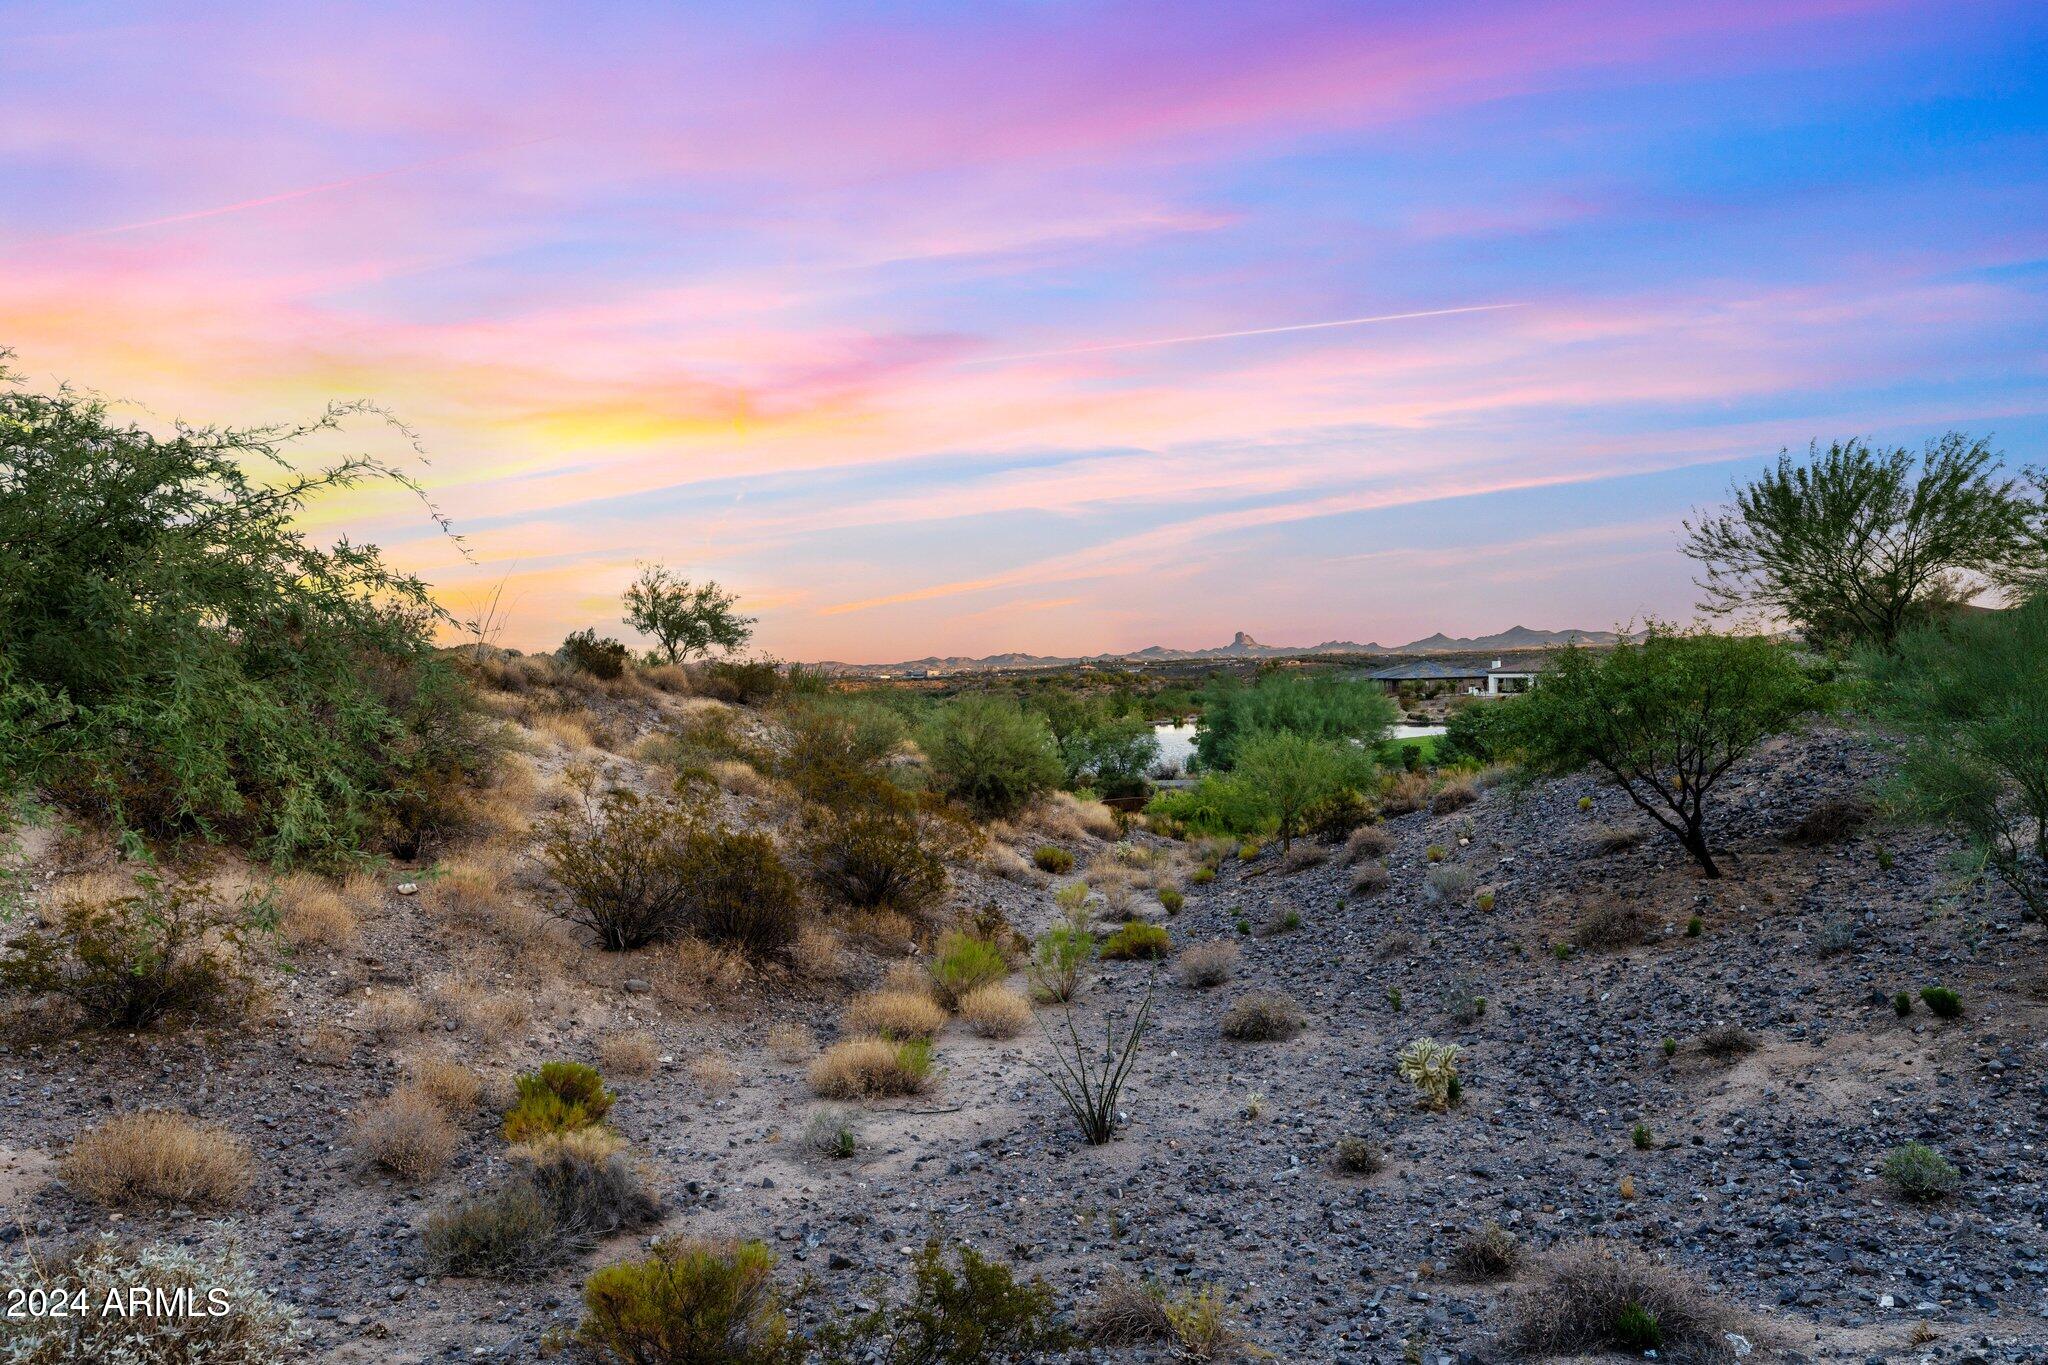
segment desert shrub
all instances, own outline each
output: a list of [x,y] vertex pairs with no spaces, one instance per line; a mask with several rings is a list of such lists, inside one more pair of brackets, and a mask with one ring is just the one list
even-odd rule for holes
[[1883,1176],[1908,1199],[1931,1202],[1952,1193],[1961,1183],[1960,1172],[1940,1152],[1924,1143],[1915,1141],[1887,1152],[1881,1167]]
[[1478,993],[1469,981],[1461,977],[1455,977],[1445,983],[1440,992],[1440,1003],[1448,1019],[1454,1024],[1464,1027],[1474,1024],[1485,1014],[1487,997]]
[[1368,862],[1358,866],[1353,873],[1350,885],[1350,893],[1357,896],[1371,896],[1386,889],[1391,883],[1391,874],[1382,862]]
[[1157,893],[1162,909],[1170,916],[1179,914],[1185,905],[1185,896],[1178,888],[1171,886],[1163,886],[1158,889]]
[[1367,824],[1354,829],[1346,838],[1343,846],[1342,861],[1348,865],[1367,860],[1383,859],[1393,850],[1394,842],[1392,837],[1383,827]]
[[1912,996],[1903,990],[1895,993],[1892,999],[1892,1004],[1896,1016],[1903,1019],[1909,1016],[1912,1012]]
[[515,1082],[516,1096],[504,1119],[502,1134],[509,1143],[533,1143],[552,1135],[593,1127],[601,1123],[615,1102],[615,1096],[604,1087],[600,1073],[593,1067],[577,1062],[554,1061],[543,1063],[537,1071],[520,1075]]
[[[61,1255],[27,1255],[0,1264],[0,1299],[19,1305],[39,1296],[44,1302],[86,1304],[91,1311],[69,1314],[16,1311],[0,1315],[0,1357],[13,1365],[77,1365],[99,1361],[111,1365],[277,1365],[300,1357],[301,1333],[296,1312],[260,1287],[237,1242],[212,1253],[164,1243],[132,1246],[104,1236]],[[202,1307],[194,1313],[135,1313],[102,1311],[107,1304],[127,1304],[132,1296],[153,1302],[183,1294]],[[218,1294],[223,1307],[219,1313],[204,1311]]]
[[922,1093],[930,1083],[931,1053],[929,1042],[915,1039],[896,1041],[879,1038],[857,1038],[840,1041],[825,1051],[810,1065],[809,1080],[813,1091],[822,1098],[846,1100],[895,1097]]
[[1041,999],[1051,1002],[1070,1001],[1078,988],[1080,973],[1096,952],[1094,936],[1085,929],[1073,924],[1057,924],[1037,939],[1027,970],[1035,992]]
[[1105,1019],[1101,1055],[1082,1040],[1075,1025],[1071,1008],[1064,1012],[1064,1039],[1058,1037],[1040,1021],[1041,1031],[1053,1051],[1055,1067],[1045,1067],[1030,1063],[1053,1085],[1087,1145],[1102,1145],[1114,1137],[1121,1096],[1140,1051],[1149,1025],[1153,994],[1149,987],[1126,1028],[1115,1015]]
[[1533,1354],[1565,1354],[1605,1349],[1658,1350],[1663,1358],[1704,1362],[1736,1359],[1736,1353],[1726,1335],[1745,1326],[1741,1317],[1689,1277],[1626,1245],[1590,1240],[1563,1248],[1543,1260],[1537,1282],[1515,1299],[1514,1347]]
[[1452,1250],[1449,1260],[1452,1269],[1463,1278],[1472,1281],[1490,1281],[1512,1276],[1519,1267],[1522,1259],[1522,1248],[1515,1236],[1496,1222],[1489,1221],[1462,1237]]
[[1275,875],[1290,876],[1320,865],[1328,859],[1328,852],[1315,844],[1301,843],[1286,851],[1273,869]]
[[1332,1151],[1332,1163],[1340,1173],[1358,1176],[1370,1176],[1378,1173],[1385,1166],[1385,1158],[1379,1147],[1369,1139],[1357,1136],[1345,1136],[1338,1139]]
[[1050,730],[1041,716],[1025,711],[1008,698],[974,693],[960,697],[935,712],[921,739],[927,758],[943,790],[984,819],[1015,815],[1040,794],[1059,785],[1063,772]]
[[1786,833],[1786,841],[1799,845],[1813,846],[1837,843],[1854,836],[1870,821],[1876,808],[1869,802],[1856,797],[1830,796],[1817,801]]
[[328,880],[301,871],[280,879],[269,891],[269,901],[276,911],[278,933],[296,948],[339,948],[347,946],[357,936],[356,910]]
[[599,1359],[627,1365],[664,1365],[700,1362],[704,1365],[797,1365],[804,1357],[803,1341],[790,1330],[774,1278],[775,1255],[761,1242],[718,1243],[664,1239],[654,1244],[647,1259],[613,1264],[591,1274],[584,1287],[585,1314],[576,1336]]
[[1306,833],[1325,844],[1341,844],[1357,829],[1366,825],[1377,815],[1373,805],[1361,791],[1350,787],[1323,797],[1303,813],[1302,824]]
[[1194,1361],[1210,1361],[1242,1358],[1248,1346],[1237,1319],[1221,1292],[1212,1285],[1196,1290],[1182,1290],[1166,1301],[1164,1309],[1168,1321],[1177,1359]]
[[1217,875],[1217,870],[1214,866],[1203,865],[1197,867],[1189,876],[1189,883],[1196,885],[1205,885],[1214,881]]
[[947,1249],[936,1238],[928,1240],[912,1258],[910,1294],[900,1303],[884,1304],[827,1329],[822,1335],[826,1344],[851,1359],[855,1347],[863,1348],[861,1359],[878,1346],[886,1365],[995,1365],[999,1362],[1029,1362],[1047,1359],[1072,1346],[1072,1334],[1055,1316],[1056,1301],[1050,1288],[1038,1279],[1020,1283],[1009,1267],[962,1244],[952,1249],[959,1269],[948,1263]]
[[449,816],[496,757],[451,660],[436,655],[433,635],[446,618],[419,579],[390,570],[373,547],[343,543],[321,550],[298,529],[307,507],[326,492],[409,480],[371,455],[306,472],[293,467],[291,449],[303,438],[318,442],[369,408],[337,405],[309,424],[240,430],[181,426],[165,438],[111,421],[102,402],[66,389],[50,396],[22,393],[0,374],[0,747],[9,777],[154,842],[225,841],[271,862],[342,861],[381,840],[407,857],[427,829]]
[[1116,1276],[1107,1281],[1085,1318],[1085,1334],[1090,1341],[1109,1346],[1132,1345],[1150,1341],[1172,1342],[1174,1359],[1194,1361],[1243,1358],[1247,1344],[1234,1316],[1220,1292],[1212,1287],[1181,1290],[1171,1295],[1160,1285]]
[[1333,677],[1307,677],[1267,674],[1248,687],[1227,673],[1213,676],[1203,695],[1196,750],[1202,768],[1221,772],[1236,767],[1245,738],[1255,734],[1287,734],[1323,744],[1371,750],[1398,716],[1394,706],[1376,684]]
[[794,699],[782,714],[783,742],[767,761],[770,770],[790,783],[805,799],[833,809],[845,810],[867,803],[871,792],[886,797],[897,795],[894,764],[909,738],[909,728],[900,713],[876,700],[854,696],[834,695]]
[[1041,870],[1057,875],[1062,875],[1071,871],[1075,864],[1074,854],[1056,845],[1039,845],[1033,854],[1033,863]]
[[660,1051],[658,1042],[652,1034],[644,1030],[635,1029],[608,1033],[599,1040],[597,1054],[603,1071],[610,1074],[637,1077],[651,1075],[659,1065]]
[[566,636],[556,655],[567,665],[600,680],[615,680],[623,675],[630,661],[630,652],[624,644],[612,639],[598,637],[594,630],[586,628]]
[[1154,961],[1163,959],[1171,954],[1171,941],[1169,932],[1165,927],[1140,921],[1133,921],[1122,925],[1103,940],[1099,954],[1106,960],[1135,960]]
[[1479,792],[1477,782],[1467,776],[1447,779],[1432,795],[1430,807],[1432,813],[1440,815],[1451,813],[1474,804],[1478,800]]
[[915,914],[937,901],[948,883],[944,851],[961,842],[961,835],[940,818],[925,818],[895,802],[875,802],[852,809],[820,812],[807,821],[801,846],[813,880],[830,899],[857,910],[888,909]]
[[237,1202],[249,1186],[250,1153],[246,1144],[228,1129],[164,1111],[144,1111],[117,1116],[80,1135],[61,1165],[65,1181],[97,1201],[116,1208],[148,1203],[222,1209]]
[[1255,993],[1238,998],[1224,1016],[1220,1028],[1225,1037],[1240,1041],[1284,1041],[1297,1035],[1306,1024],[1301,1009],[1292,999],[1284,995],[1269,993]]
[[1961,996],[1952,989],[1940,986],[1927,986],[1920,991],[1920,998],[1934,1015],[1943,1019],[1959,1017],[1963,1011]]
[[1229,979],[1240,956],[1239,945],[1227,940],[1216,940],[1191,946],[1182,950],[1177,959],[1179,978],[1184,985],[1196,989],[1206,989],[1221,985]]
[[428,1267],[432,1274],[510,1277],[534,1273],[565,1261],[576,1248],[562,1235],[550,1207],[530,1182],[515,1181],[495,1190],[470,1196],[430,1215],[423,1232]]
[[1961,617],[1904,635],[1891,655],[1873,655],[1865,661],[1875,683],[1877,716],[1906,740],[1905,759],[1891,793],[1907,812],[1945,824],[1963,834],[1982,863],[2018,897],[2031,917],[2048,921],[2048,593],[2038,581],[2033,599],[2006,611]]
[[1235,799],[1246,808],[1264,813],[1260,825],[1271,825],[1285,849],[1291,850],[1293,839],[1305,831],[1308,814],[1342,793],[1370,784],[1372,777],[1372,751],[1341,741],[1324,740],[1286,731],[1245,733],[1235,741],[1231,771],[1225,776],[1204,778],[1203,785],[1221,785],[1243,795]]
[[1730,1024],[1715,1027],[1700,1035],[1697,1045],[1702,1054],[1716,1061],[1730,1061],[1754,1052],[1758,1046],[1756,1039],[1746,1030],[1739,1026]]
[[807,1121],[804,1140],[806,1147],[820,1155],[835,1160],[849,1159],[857,1154],[862,1142],[853,1115],[830,1107],[814,1111]]
[[976,988],[960,998],[958,1009],[961,1017],[978,1036],[991,1039],[1009,1039],[1022,1032],[1032,1017],[1030,1004],[1023,996],[1005,985],[993,984]]
[[1806,676],[1785,644],[1759,636],[1724,636],[1674,629],[1652,622],[1643,639],[1599,651],[1575,646],[1557,652],[1541,687],[1500,706],[1501,725],[1529,770],[1562,777],[1593,765],[1615,782],[1639,808],[1672,834],[1708,877],[1720,875],[1709,848],[1708,815],[1710,794],[1733,766],[1760,743],[1824,704],[1826,694]]
[[1653,934],[1657,923],[1645,905],[1632,900],[1598,902],[1583,909],[1575,922],[1570,941],[1573,946],[1582,950],[1623,948],[1645,943]]
[[934,987],[941,1000],[951,1007],[965,994],[981,986],[1001,981],[1009,974],[1010,968],[999,947],[990,940],[953,929],[940,936],[930,963],[930,973]]
[[697,807],[678,807],[644,799],[623,788],[599,794],[586,779],[579,801],[541,826],[543,864],[568,897],[562,915],[591,931],[606,950],[626,951],[687,934],[761,956],[786,952],[804,923],[798,884],[767,835],[726,830]]
[[775,697],[784,690],[790,680],[775,661],[767,659],[728,660],[715,661],[705,666],[697,677],[698,690],[705,696],[743,706],[756,706]]
[[1587,832],[1585,838],[1593,853],[1600,856],[1609,856],[1639,847],[1648,839],[1648,832],[1640,827],[1627,825],[1600,825],[1591,827]]
[[15,935],[0,957],[0,987],[34,996],[58,996],[77,1008],[87,1023],[103,1028],[142,1029],[168,1017],[202,1020],[239,1018],[256,993],[249,962],[260,945],[260,903],[248,900],[233,908],[217,903],[201,885],[144,875],[133,894],[102,901],[80,900],[65,904],[53,926],[28,925]]
[[1849,950],[1854,947],[1857,935],[1857,926],[1854,919],[1845,915],[1829,917],[1822,925],[1816,936],[1816,947],[1822,956],[1833,956]]
[[374,1165],[409,1180],[427,1180],[444,1170],[460,1145],[461,1134],[444,1109],[428,1094],[412,1086],[402,1086],[357,1116],[354,1126],[354,1139],[357,1149]]
[[1457,1043],[1444,1043],[1425,1037],[1413,1040],[1402,1049],[1397,1058],[1397,1069],[1401,1077],[1415,1088],[1426,1106],[1439,1111],[1447,1109],[1457,1102],[1463,1092],[1459,1068],[1463,1048]]
[[847,1006],[843,1018],[844,1027],[854,1032],[878,1034],[893,1039],[929,1039],[942,1030],[949,1016],[926,992],[883,989],[855,997]]
[[1127,1346],[1170,1339],[1172,1326],[1165,1309],[1165,1292],[1155,1283],[1134,1281],[1116,1273],[1105,1282],[1083,1320],[1084,1333],[1090,1342],[1110,1346]]
[[1393,816],[1409,814],[1426,809],[1432,796],[1431,782],[1425,774],[1418,772],[1404,772],[1389,775],[1383,783],[1378,802],[1382,815]]
[[579,1246],[617,1232],[649,1226],[660,1219],[661,1206],[638,1165],[625,1153],[621,1141],[607,1131],[587,1128],[568,1132],[528,1148],[517,1177],[540,1195],[562,1237]]
[[1425,875],[1424,890],[1426,899],[1437,905],[1460,905],[1468,900],[1476,883],[1476,876],[1470,868],[1460,864],[1444,863],[1429,868]]

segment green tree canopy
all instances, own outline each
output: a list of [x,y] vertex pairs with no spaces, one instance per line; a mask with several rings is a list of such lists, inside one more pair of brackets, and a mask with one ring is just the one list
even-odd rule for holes
[[1065,784],[1075,788],[1090,782],[1112,794],[1140,786],[1159,753],[1152,725],[1140,712],[1122,710],[1112,698],[1064,689],[1046,691],[1033,698],[1030,708],[1045,718],[1065,773]]
[[344,855],[376,836],[407,853],[451,815],[463,783],[492,761],[457,677],[432,648],[431,632],[442,616],[418,578],[388,569],[374,545],[313,546],[295,527],[295,516],[320,493],[376,481],[408,483],[399,471],[366,455],[303,473],[286,458],[290,446],[372,409],[338,405],[307,426],[241,430],[179,426],[167,438],[111,420],[102,403],[64,389],[50,396],[23,392],[0,375],[0,786],[30,784],[150,837],[232,839],[277,862]]
[[1774,470],[1733,492],[1733,506],[1688,520],[1683,552],[1703,565],[1701,608],[1718,614],[1753,613],[1790,622],[1817,646],[1834,650],[1869,642],[1888,648],[1903,631],[1994,586],[2012,587],[2041,577],[2043,507],[2024,481],[2002,477],[2002,461],[1986,442],[1954,432],[1928,444],[1918,457],[1902,447],[1884,450],[1854,439],[1820,450],[1816,442],[1803,463],[1782,451]]
[[1057,785],[1063,772],[1050,730],[1041,716],[1023,710],[1013,698],[971,693],[957,698],[934,713],[922,736],[923,747],[944,791],[984,818],[1008,816],[1017,812],[1037,795]]
[[1250,687],[1225,674],[1212,679],[1202,698],[1202,715],[1194,746],[1202,767],[1224,771],[1235,765],[1237,748],[1243,737],[1255,733],[1283,732],[1326,741],[1356,741],[1370,747],[1380,742],[1398,715],[1394,704],[1372,683],[1328,676],[1312,677],[1269,672]]
[[2048,919],[2048,598],[2036,598],[2013,610],[1959,618],[1906,633],[1889,656],[1873,650],[1865,661],[1874,683],[1876,717],[1905,741],[1905,762],[1894,788],[1910,811],[1954,826],[1970,840],[1993,872],[2019,895],[2033,918]]
[[1375,764],[1370,750],[1347,741],[1330,742],[1287,731],[1268,731],[1242,736],[1238,745],[1235,766],[1224,780],[1240,789],[1256,807],[1268,812],[1285,849],[1302,830],[1304,818],[1319,805],[1348,790],[1365,791],[1371,784]]
[[710,579],[695,585],[659,565],[645,565],[624,596],[625,624],[655,638],[666,661],[672,664],[718,649],[729,652],[745,645],[757,620],[734,611],[738,598]]
[[1708,803],[1718,781],[1763,739],[1786,730],[1825,700],[1784,644],[1762,637],[1679,631],[1652,623],[1644,639],[1601,650],[1576,646],[1561,650],[1537,687],[1521,698],[1499,704],[1493,737],[1533,772],[1562,776],[1592,766],[1618,783],[1636,805],[1674,835],[1709,878],[1721,875],[1710,850]]

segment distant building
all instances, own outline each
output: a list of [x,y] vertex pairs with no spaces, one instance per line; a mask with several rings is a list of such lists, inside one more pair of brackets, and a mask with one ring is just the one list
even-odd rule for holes
[[1412,692],[1432,687],[1446,688],[1472,695],[1500,696],[1517,694],[1528,690],[1547,666],[1547,660],[1541,659],[1507,668],[1501,659],[1494,659],[1485,669],[1473,664],[1424,661],[1387,667],[1364,675],[1368,680],[1380,683],[1388,693]]

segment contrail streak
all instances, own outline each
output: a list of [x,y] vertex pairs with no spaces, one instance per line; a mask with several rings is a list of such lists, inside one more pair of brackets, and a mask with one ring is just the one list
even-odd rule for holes
[[391,168],[198,210],[135,222],[81,230],[7,244],[10,249],[128,233],[197,221],[342,190],[413,173],[496,152],[513,150],[555,140],[551,137],[540,137],[519,142],[471,149]]
[[1348,327],[1404,320],[1518,308],[1528,305],[1521,303],[1499,303],[1407,312],[1251,329],[1113,343],[973,359],[960,362],[965,365],[980,365],[1168,346],[1189,343]]

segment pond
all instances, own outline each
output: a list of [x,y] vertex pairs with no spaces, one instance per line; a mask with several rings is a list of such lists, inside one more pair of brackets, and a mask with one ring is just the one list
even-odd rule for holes
[[[1190,722],[1155,724],[1154,732],[1159,748],[1159,756],[1155,767],[1185,772],[1193,755],[1197,725]],[[1440,736],[1445,733],[1445,726],[1420,726],[1399,724],[1390,728],[1389,738],[1397,740]]]

